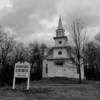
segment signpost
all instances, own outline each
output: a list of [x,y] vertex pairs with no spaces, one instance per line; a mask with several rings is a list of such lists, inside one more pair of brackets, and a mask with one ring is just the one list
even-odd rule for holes
[[30,76],[30,64],[26,62],[22,63],[19,62],[15,64],[14,74],[13,81],[13,89],[15,89],[15,84],[16,78],[27,78],[27,90],[29,90]]

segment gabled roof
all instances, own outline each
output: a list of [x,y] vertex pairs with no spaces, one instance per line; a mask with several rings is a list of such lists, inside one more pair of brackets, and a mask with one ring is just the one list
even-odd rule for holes
[[[69,54],[70,56],[71,47],[69,46],[65,46],[67,47],[53,47],[49,49],[47,55],[43,58],[46,59],[54,59],[53,56],[53,49],[56,49],[61,48],[59,49],[64,48],[65,48],[67,52],[69,57],[68,58],[61,58],[64,59],[70,59],[70,58]],[[54,58],[57,59],[59,58]],[[60,57],[59,59],[61,59]]]

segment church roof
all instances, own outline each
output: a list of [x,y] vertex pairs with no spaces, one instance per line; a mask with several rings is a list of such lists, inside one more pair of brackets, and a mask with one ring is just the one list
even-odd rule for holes
[[63,27],[61,17],[59,17],[59,20],[57,29],[63,29]]
[[[53,47],[49,49],[47,55],[43,58],[46,59],[57,59],[59,58],[54,58],[53,55],[53,49],[64,48],[65,48],[68,53],[68,56],[71,49],[71,47],[70,46],[66,46],[64,47]],[[69,59],[70,57],[70,56],[67,58],[61,58],[64,59]],[[59,59],[61,59],[60,57]]]
[[54,39],[58,39],[65,38],[67,40],[68,40],[67,36],[63,36],[59,37],[54,37]]
[[55,46],[51,48],[54,49],[61,49],[65,48],[67,51],[71,49],[72,48],[68,45],[69,46]]
[[47,58],[47,60],[54,60],[57,61],[55,60],[59,61],[66,60],[68,60],[66,61],[71,60],[71,58]]

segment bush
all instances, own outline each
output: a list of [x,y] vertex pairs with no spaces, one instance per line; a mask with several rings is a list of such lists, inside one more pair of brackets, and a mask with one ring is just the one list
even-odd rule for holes
[[3,66],[0,71],[0,86],[11,85],[13,81],[13,77],[14,67],[13,66],[5,65],[7,66]]

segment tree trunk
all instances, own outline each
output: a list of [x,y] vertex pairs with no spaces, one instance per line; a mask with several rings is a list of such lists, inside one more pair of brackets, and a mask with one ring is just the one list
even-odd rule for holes
[[78,67],[79,67],[79,84],[83,83],[82,82],[81,77],[81,68],[80,63]]

